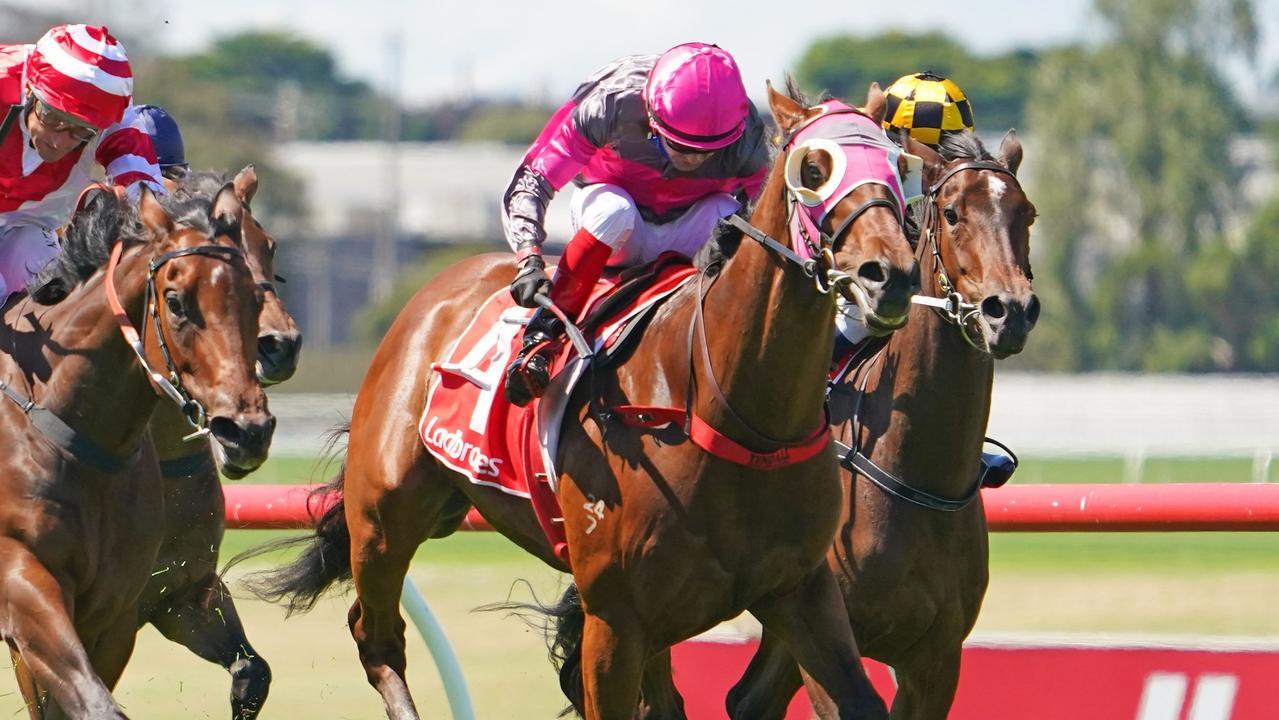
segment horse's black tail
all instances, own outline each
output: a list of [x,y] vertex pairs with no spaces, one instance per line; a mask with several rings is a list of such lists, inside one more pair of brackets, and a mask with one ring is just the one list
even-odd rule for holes
[[[343,490],[346,468],[345,461],[336,476],[327,484],[312,491],[309,502],[319,504],[336,495],[336,501],[315,519],[315,527],[312,535],[269,542],[242,552],[227,563],[227,568],[253,557],[305,544],[302,551],[294,561],[274,569],[251,574],[243,582],[247,589],[262,600],[286,604],[288,615],[309,611],[323,594],[336,583],[345,584],[352,580],[350,560],[350,533],[345,520]],[[334,431],[335,437],[349,432],[349,426]]]
[[559,603],[543,610],[554,625],[554,635],[549,638],[549,648],[551,660],[559,675],[561,689],[579,715],[584,715],[584,687],[581,669],[583,632],[585,617],[577,587],[575,583],[569,585]]
[[482,606],[477,610],[486,611],[506,611],[520,618],[531,627],[544,633],[547,641],[550,660],[559,674],[561,689],[572,705],[558,715],[562,717],[576,711],[579,716],[584,715],[584,688],[581,671],[582,644],[585,616],[576,584],[569,584],[559,602],[545,606],[535,595],[532,603],[508,601]]

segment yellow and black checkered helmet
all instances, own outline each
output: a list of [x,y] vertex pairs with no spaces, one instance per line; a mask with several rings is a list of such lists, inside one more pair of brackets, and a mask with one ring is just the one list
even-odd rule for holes
[[936,148],[944,132],[973,131],[974,127],[973,115],[970,103],[961,89],[952,81],[930,72],[926,71],[901,77],[886,90],[887,107],[883,125],[886,131],[908,130],[913,139]]

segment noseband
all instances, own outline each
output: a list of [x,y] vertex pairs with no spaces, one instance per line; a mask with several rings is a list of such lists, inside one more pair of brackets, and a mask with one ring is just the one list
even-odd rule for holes
[[926,192],[921,234],[923,239],[924,251],[931,250],[934,257],[936,278],[944,296],[939,298],[918,294],[911,298],[913,303],[933,308],[943,318],[957,327],[966,343],[978,351],[985,353],[989,352],[988,344],[983,340],[979,343],[972,338],[967,328],[970,321],[975,321],[981,312],[979,306],[967,300],[950,279],[940,253],[938,237],[941,231],[941,214],[938,210],[939,194],[945,183],[958,174],[967,171],[989,171],[1007,175],[1017,187],[1021,187],[1016,175],[1006,167],[994,162],[975,160],[958,164],[946,171]]
[[[195,431],[182,439],[187,441],[210,433],[207,414],[203,405],[186,391],[165,340],[161,325],[156,292],[155,275],[159,268],[174,259],[197,255],[232,262],[237,258],[244,260],[244,252],[237,248],[218,245],[204,245],[176,250],[153,257],[149,262],[145,290],[145,304],[141,333],[134,328],[119,300],[114,281],[114,274],[123,253],[123,242],[117,242],[113,248],[106,274],[106,291],[109,305],[124,337],[134,351],[150,381],[176,404]],[[153,368],[147,359],[141,335],[145,334],[148,316],[155,326],[155,336],[165,362],[168,378]]]

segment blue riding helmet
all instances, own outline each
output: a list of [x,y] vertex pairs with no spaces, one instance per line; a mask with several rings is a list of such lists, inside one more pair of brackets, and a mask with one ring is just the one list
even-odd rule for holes
[[136,108],[139,115],[146,120],[146,128],[151,136],[160,169],[165,176],[180,175],[185,173],[189,168],[185,158],[183,138],[176,122],[168,112],[161,107],[153,105],[143,105]]

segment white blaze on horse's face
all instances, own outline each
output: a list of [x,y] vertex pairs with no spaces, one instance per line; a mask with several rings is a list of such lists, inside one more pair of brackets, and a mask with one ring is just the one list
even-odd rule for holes
[[1001,178],[991,173],[988,177],[989,196],[993,206],[994,222],[1000,223],[1003,212],[1001,201],[1008,189],[1007,183]]

